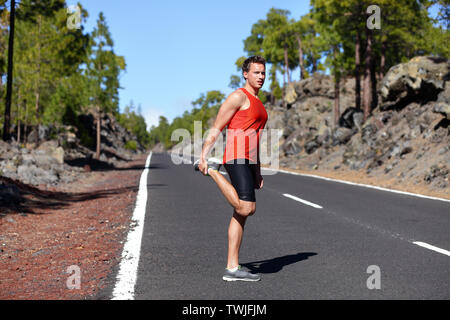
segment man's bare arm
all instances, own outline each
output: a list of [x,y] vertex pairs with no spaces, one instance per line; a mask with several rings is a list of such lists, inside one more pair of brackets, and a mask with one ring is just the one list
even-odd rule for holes
[[214,145],[219,135],[227,124],[238,110],[245,102],[245,94],[239,91],[236,91],[229,95],[229,96],[221,106],[219,110],[213,126],[212,127],[204,143],[201,155],[201,159],[206,159],[210,151]]

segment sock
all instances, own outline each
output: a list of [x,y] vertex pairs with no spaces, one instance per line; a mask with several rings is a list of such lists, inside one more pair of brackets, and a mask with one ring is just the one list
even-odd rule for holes
[[230,268],[232,269],[227,268],[227,270],[231,271],[229,272],[234,272],[238,270],[238,267],[234,267],[236,268]]

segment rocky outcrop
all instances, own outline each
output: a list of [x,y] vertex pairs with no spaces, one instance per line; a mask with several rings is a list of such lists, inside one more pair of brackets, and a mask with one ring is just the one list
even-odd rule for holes
[[[137,138],[121,126],[112,115],[106,114],[102,117],[101,136],[101,155],[99,161],[93,159],[95,154],[95,143],[89,147],[82,145],[81,141],[83,138],[81,132],[95,142],[96,130],[94,118],[92,114],[80,116],[79,121],[83,127],[79,128],[68,126],[63,127],[47,126],[42,126],[31,131],[27,138],[28,143],[24,145],[16,142],[10,143],[0,142],[0,175],[11,179],[18,180],[26,184],[51,186],[61,183],[69,183],[73,181],[83,172],[90,171],[92,166],[113,168],[121,162],[131,160],[134,154],[141,153],[146,150],[137,142]],[[136,150],[126,149],[126,142],[136,140]],[[38,144],[38,135],[40,143]]]
[[387,110],[393,108],[400,109],[412,102],[425,103],[428,101],[436,101],[440,92],[444,91],[445,85],[445,81],[450,81],[450,62],[446,59],[434,57],[415,57],[407,63],[397,65],[391,68],[383,79],[381,85],[381,95],[382,99],[381,110]]
[[340,87],[340,105],[341,115],[337,126],[333,125],[334,86],[332,77],[316,74],[312,77],[298,82],[291,83],[287,90],[286,108],[282,108],[280,104],[266,105],[269,115],[269,121],[266,128],[276,128],[282,131],[280,142],[280,165],[288,168],[308,170],[358,170],[369,176],[383,176],[387,179],[393,179],[400,183],[405,180],[432,188],[442,189],[450,186],[448,172],[450,165],[450,138],[449,117],[450,97],[449,60],[430,57],[417,57],[406,63],[392,67],[382,81],[380,87],[379,106],[373,110],[372,115],[363,123],[363,112],[354,107],[354,79],[343,80]]

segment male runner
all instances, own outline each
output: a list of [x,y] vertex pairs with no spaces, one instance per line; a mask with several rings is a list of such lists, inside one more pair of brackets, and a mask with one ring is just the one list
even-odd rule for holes
[[[245,61],[242,68],[243,75],[246,80],[244,87],[237,90],[230,94],[220,108],[214,124],[204,143],[200,159],[194,163],[194,168],[205,175],[209,175],[217,184],[219,188],[233,208],[233,215],[230,222],[228,232],[228,251],[227,266],[222,280],[229,281],[257,281],[261,278],[257,275],[240,269],[238,258],[246,219],[255,213],[256,207],[255,189],[263,188],[263,179],[261,175],[259,152],[259,141],[260,135],[267,121],[267,113],[262,103],[257,96],[265,80],[265,59],[259,56],[252,56]],[[218,136],[228,124],[227,141],[223,161],[212,158],[206,160],[207,156],[214,145]],[[218,171],[222,163],[230,176],[231,183]]]

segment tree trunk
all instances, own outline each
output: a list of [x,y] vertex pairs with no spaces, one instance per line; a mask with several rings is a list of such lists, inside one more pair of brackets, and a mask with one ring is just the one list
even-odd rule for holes
[[385,56],[386,52],[386,48],[387,44],[385,40],[384,42],[383,40],[381,50],[380,68],[379,80],[381,81],[383,79],[385,70],[385,64],[386,58]]
[[301,39],[299,35],[296,36],[297,40],[299,49],[299,57],[300,75],[300,80],[303,80],[305,76],[305,71],[303,57],[303,52]]
[[24,100],[25,113],[24,128],[24,144],[26,145],[28,141],[27,139],[28,137],[28,111],[27,102],[28,101]]
[[[335,128],[339,127],[338,126],[340,115],[340,70],[338,70],[338,66],[336,64],[334,67],[334,83],[335,81],[334,89],[335,93],[334,104],[334,120]],[[335,62],[337,59],[338,50],[336,46],[335,45],[334,50],[334,56]]]
[[317,71],[317,57],[316,59],[313,55],[311,59],[312,61],[312,74],[316,73]]
[[371,109],[373,101],[372,90],[372,49],[372,31],[366,27],[367,45],[365,54],[364,77],[364,86],[363,101],[364,117],[364,121],[366,121],[370,114],[372,110]]
[[335,78],[335,86],[334,90],[335,90],[334,109],[334,121],[335,127],[337,127],[339,122],[340,114],[340,78],[336,73]]
[[370,68],[371,76],[371,92],[372,90],[371,96],[372,98],[370,110],[374,110],[376,107],[378,103],[377,86],[377,79],[376,66],[374,62],[376,60],[372,58],[371,63],[371,70]]
[[14,40],[15,18],[15,0],[11,0],[10,5],[11,5],[10,14],[10,31],[8,49],[8,63],[7,88],[5,106],[4,120],[3,135],[3,140],[7,142],[10,138],[10,132],[11,110],[12,84],[13,80],[13,51]]
[[38,49],[37,70],[37,79],[36,83],[35,100],[35,105],[37,124],[37,145],[41,144],[40,143],[39,130],[41,118],[40,120],[40,83],[41,61],[41,46],[40,42],[41,26],[41,17],[39,14],[38,21]]
[[287,82],[290,83],[289,65],[288,58],[288,49],[286,45],[284,48],[284,52],[285,68],[287,76]]
[[360,32],[358,29],[356,34],[355,53],[355,103],[356,109],[360,110],[361,108],[361,90],[360,67],[361,63],[360,54],[361,41],[360,36]]
[[275,99],[274,90],[273,84],[277,82],[276,78],[276,74],[277,68],[275,64],[276,63],[273,63],[270,70],[271,76],[271,104],[273,104],[275,103]]
[[101,135],[101,112],[100,107],[98,107],[97,114],[97,127],[96,152],[96,158],[98,161],[100,157],[100,153]]
[[21,94],[20,89],[19,87],[18,94],[17,111],[17,125],[18,129],[17,134],[17,141],[20,145],[21,135],[21,123],[20,119],[21,107]]
[[19,118],[18,120],[18,130],[17,137],[17,141],[20,145],[21,137],[21,123]]

